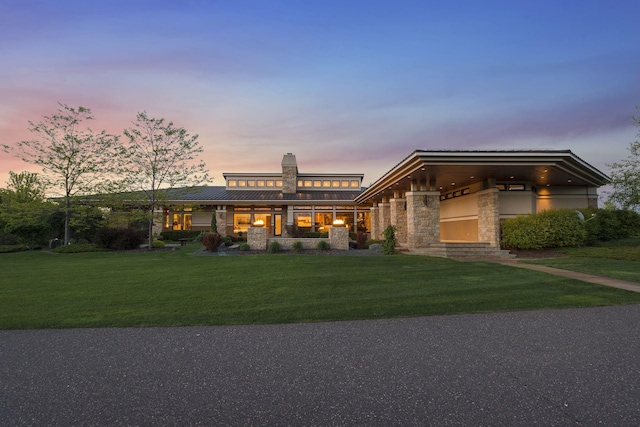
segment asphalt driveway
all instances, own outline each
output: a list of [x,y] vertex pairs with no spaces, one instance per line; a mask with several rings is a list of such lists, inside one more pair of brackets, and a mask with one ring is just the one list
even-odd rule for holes
[[640,426],[640,305],[615,307],[429,317],[387,320],[261,326],[0,331],[0,425],[70,426],[75,425],[181,425],[329,426],[354,425],[380,426],[401,425],[597,425]]

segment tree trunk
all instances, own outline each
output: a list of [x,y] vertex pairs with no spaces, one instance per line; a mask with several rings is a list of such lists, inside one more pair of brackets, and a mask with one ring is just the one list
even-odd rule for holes
[[65,201],[65,213],[64,234],[64,244],[69,246],[70,236],[70,201],[68,196]]
[[151,250],[153,249],[153,235],[154,215],[154,208],[152,207],[150,211],[149,225],[148,234],[148,249]]

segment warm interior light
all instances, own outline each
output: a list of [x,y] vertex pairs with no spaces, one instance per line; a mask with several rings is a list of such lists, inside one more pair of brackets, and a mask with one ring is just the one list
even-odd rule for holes
[[337,219],[333,221],[333,226],[344,226],[344,220],[340,219]]
[[265,225],[264,220],[260,219],[257,219],[253,224],[253,226],[259,227],[263,227]]

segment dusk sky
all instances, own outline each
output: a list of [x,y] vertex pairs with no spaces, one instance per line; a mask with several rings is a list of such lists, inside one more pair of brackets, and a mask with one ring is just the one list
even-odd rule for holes
[[[314,0],[298,1],[159,1],[64,1],[0,0],[0,145],[31,138],[27,123],[56,112],[57,102],[90,108],[96,118],[91,128],[121,135],[140,111],[167,119],[199,136],[214,185],[223,185],[222,172],[278,172],[283,153],[295,153],[300,171],[364,173],[367,186],[416,149],[485,150],[568,149],[608,175],[608,164],[624,159],[637,132],[630,119],[640,102],[640,0],[437,1]],[[9,171],[38,170],[0,151],[0,187],[4,187]]]

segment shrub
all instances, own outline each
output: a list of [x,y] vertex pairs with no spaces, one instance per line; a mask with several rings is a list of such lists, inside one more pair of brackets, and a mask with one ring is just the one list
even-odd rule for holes
[[239,246],[239,250],[242,251],[248,251],[250,249],[250,245],[249,247],[248,243],[241,243]]
[[156,249],[160,249],[165,247],[165,245],[164,241],[158,240],[154,240],[152,243],[152,248]]
[[269,253],[277,253],[281,252],[281,246],[278,242],[274,240],[269,244],[268,249],[267,247]]
[[586,244],[593,244],[597,241],[605,241],[628,238],[629,237],[640,235],[640,215],[634,211],[626,210],[587,209],[581,211],[586,219],[584,223],[587,231],[587,235]]
[[382,245],[382,253],[389,255],[393,255],[395,252],[396,240],[395,235],[397,227],[393,225],[389,225],[383,232],[385,239]]
[[216,233],[208,233],[203,237],[202,241],[203,245],[207,248],[208,251],[213,252],[217,252],[218,248],[222,242],[222,238],[220,234]]
[[294,224],[295,225],[287,225],[286,224],[285,229],[288,235],[294,238],[299,238],[303,237],[304,232],[301,228]]
[[363,232],[359,231],[356,235],[355,242],[356,240],[357,249],[364,249],[368,246],[366,245],[367,239],[367,234]]
[[17,245],[18,243],[18,237],[12,234],[6,234],[1,236],[0,237],[0,245]]
[[318,250],[325,251],[330,249],[330,244],[325,240],[321,240],[317,242],[316,247]]
[[224,242],[225,246],[232,246],[233,244],[233,238],[230,236],[225,236],[224,238]]
[[365,243],[365,249],[368,249],[370,245],[374,244],[378,244],[382,245],[384,242],[384,240],[374,239],[367,239]]
[[15,252],[26,251],[32,249],[28,246],[23,244],[18,244],[16,245],[0,245],[0,253],[10,253]]
[[70,245],[65,245],[59,246],[51,250],[52,252],[59,253],[77,253],[98,252],[103,252],[108,249],[103,248],[90,244],[72,244]]
[[160,234],[163,240],[168,241],[176,241],[180,239],[184,239],[195,238],[202,233],[201,231],[191,230],[170,230],[166,231],[162,231]]
[[585,244],[587,236],[585,224],[579,219],[575,211],[571,209],[555,209],[529,215],[506,219],[502,225],[502,245],[507,248],[528,249],[535,249],[579,246]]
[[328,232],[304,232],[303,235],[304,238],[327,238],[328,236]]
[[303,249],[303,243],[300,241],[294,241],[292,245],[292,249],[294,253],[301,253]]
[[137,230],[113,228],[106,227],[99,230],[96,234],[93,242],[99,247],[114,250],[126,250],[137,249],[146,240],[146,233]]

